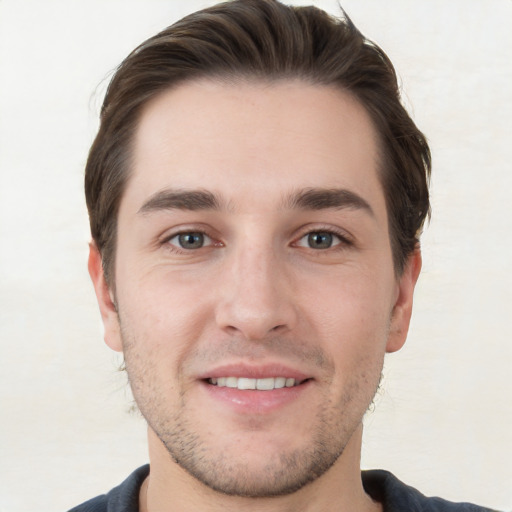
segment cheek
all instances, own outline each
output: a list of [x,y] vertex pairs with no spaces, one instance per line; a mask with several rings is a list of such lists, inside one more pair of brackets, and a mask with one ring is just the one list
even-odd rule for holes
[[302,308],[308,324],[313,325],[318,339],[323,340],[325,350],[331,355],[341,373],[345,373],[359,366],[379,366],[384,356],[388,336],[392,305],[392,287],[377,285],[377,280],[363,278],[357,279],[339,279],[324,286],[323,292],[305,296],[306,308]]
[[389,319],[382,309],[372,308],[370,304],[358,301],[344,303],[325,323],[326,329],[328,325],[329,332],[324,332],[324,338],[328,344],[326,349],[334,364],[330,393],[336,403],[341,404],[344,412],[347,408],[349,403],[358,404],[354,409],[354,413],[363,414],[376,393],[381,377],[388,334]]
[[204,295],[194,281],[184,283],[176,274],[151,272],[136,278],[132,277],[117,280],[124,285],[118,287],[119,310],[124,333],[124,344],[130,338],[139,345],[137,351],[146,353],[147,358],[157,366],[166,366],[166,370],[178,371],[180,364],[194,346],[193,340],[198,340],[207,320],[207,308]]
[[387,283],[376,276],[365,276],[361,274],[357,276],[347,275],[337,276],[323,280],[322,286],[316,281],[305,287],[302,296],[302,310],[313,320],[315,318],[331,331],[333,336],[337,334],[341,337],[354,337],[373,338],[388,327],[393,304],[393,284],[391,280]]

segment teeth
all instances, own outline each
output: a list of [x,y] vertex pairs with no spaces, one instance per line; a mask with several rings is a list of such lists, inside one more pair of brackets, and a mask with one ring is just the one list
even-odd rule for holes
[[[286,378],[282,377],[278,377],[274,379],[274,387],[277,388],[281,388],[285,387],[286,382]],[[293,380],[294,382],[294,378],[289,380]]]
[[278,389],[286,387],[292,387],[299,384],[294,378],[274,377],[257,379],[253,378],[220,377],[218,378],[213,378],[209,379],[209,383],[221,387],[237,388],[241,390],[269,390]]
[[265,378],[263,379],[257,379],[257,383],[256,381],[255,384],[256,389],[261,390],[271,390],[275,388],[275,379],[273,378]]
[[236,388],[238,383],[238,379],[235,377],[227,377],[226,380],[226,387],[232,388]]
[[255,389],[256,387],[256,379],[248,378],[239,378],[238,381],[237,385],[238,389],[246,390],[251,389]]

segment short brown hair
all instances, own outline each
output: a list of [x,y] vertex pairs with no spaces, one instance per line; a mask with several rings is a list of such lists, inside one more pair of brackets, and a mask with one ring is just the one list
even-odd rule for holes
[[85,189],[92,236],[101,254],[106,278],[110,285],[115,253],[118,209],[130,172],[131,144],[142,107],[160,92],[185,81],[207,77],[223,79],[242,78],[270,81],[290,78],[301,79],[309,84],[330,85],[353,94],[366,109],[373,121],[381,141],[381,182],[384,190],[389,220],[389,230],[396,274],[401,274],[408,256],[418,244],[418,237],[426,217],[430,213],[428,187],[431,165],[430,151],[426,140],[407,113],[401,102],[395,71],[389,59],[381,49],[362,35],[346,15],[338,20],[318,8],[285,6],[276,0],[232,0],[191,14],[141,44],[121,63],[110,82],[101,112],[101,125],[88,157],[85,175]]

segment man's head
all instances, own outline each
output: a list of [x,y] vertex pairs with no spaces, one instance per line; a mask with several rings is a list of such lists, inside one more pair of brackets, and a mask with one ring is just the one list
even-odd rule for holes
[[89,263],[105,326],[105,339],[110,347],[123,352],[134,397],[149,426],[152,475],[170,471],[188,485],[200,481],[209,490],[237,496],[266,497],[290,494],[321,478],[357,466],[362,418],[378,386],[385,352],[397,351],[404,343],[411,313],[413,290],[421,265],[416,236],[429,207],[426,180],[429,158],[427,144],[398,102],[395,76],[389,61],[348,23],[333,21],[317,9],[290,9],[273,1],[235,1],[193,15],[141,46],[122,64],[108,91],[100,132],[91,152],[86,181],[94,240]]
[[416,247],[420,230],[429,211],[429,204],[427,184],[430,171],[430,153],[426,141],[401,104],[396,77],[392,64],[382,50],[364,38],[348,19],[338,20],[313,7],[290,7],[273,0],[238,0],[218,5],[190,15],[142,44],[124,60],[111,82],[103,105],[100,130],[91,149],[86,169],[85,187],[93,239],[101,253],[107,279],[112,286],[117,233],[117,216],[121,199],[132,170],[133,137],[141,112],[148,101],[164,91],[185,82],[207,77],[231,83],[246,79],[273,83],[285,79],[298,79],[308,84],[333,86],[354,96],[368,112],[379,135],[379,175],[385,193],[395,268],[399,275],[408,256]]

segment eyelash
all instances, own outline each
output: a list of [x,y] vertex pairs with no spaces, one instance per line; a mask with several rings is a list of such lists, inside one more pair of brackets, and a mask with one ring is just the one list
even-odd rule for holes
[[[334,229],[331,227],[320,227],[312,229],[306,230],[298,237],[293,241],[292,246],[308,248],[319,254],[325,253],[330,250],[342,250],[351,247],[354,243],[346,232]],[[160,244],[164,246],[170,251],[176,254],[190,254],[196,250],[209,247],[222,247],[225,245],[208,234],[204,229],[188,229],[173,233],[161,240]],[[334,243],[330,247],[324,248],[315,248],[298,245],[300,241],[313,234],[331,235],[337,239],[339,243]],[[186,249],[170,242],[182,235],[200,235],[210,240],[210,243],[197,248],[192,248]]]
[[[207,247],[221,247],[224,245],[222,243],[216,240],[211,236],[203,229],[186,229],[173,233],[161,240],[161,245],[165,246],[167,250],[177,254],[189,254],[195,251],[195,250]],[[182,235],[201,235],[204,237],[209,239],[211,243],[202,246],[196,249],[187,249],[179,246],[179,245],[171,243],[171,239],[172,240],[181,236]]]
[[299,236],[294,243],[295,246],[302,240],[307,237],[313,234],[326,234],[331,235],[339,240],[336,244],[333,239],[333,244],[329,247],[324,249],[320,249],[311,247],[307,247],[320,254],[325,252],[329,250],[341,250],[345,249],[354,245],[354,243],[346,232],[339,230],[334,229],[331,227],[316,227],[313,229],[309,229]]

